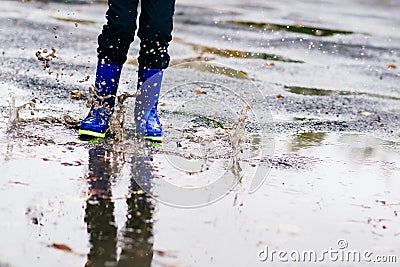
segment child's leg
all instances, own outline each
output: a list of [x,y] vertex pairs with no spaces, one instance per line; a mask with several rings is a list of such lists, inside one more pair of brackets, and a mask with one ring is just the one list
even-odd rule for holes
[[133,42],[136,29],[137,8],[139,0],[108,0],[108,10],[106,14],[107,22],[103,27],[102,33],[98,36],[98,47],[97,51],[99,60],[105,63],[116,65],[121,65],[126,62],[129,45]]
[[97,137],[105,137],[107,131],[109,127],[109,121],[115,102],[115,96],[117,92],[118,85],[123,63],[126,61],[129,47],[133,40],[136,28],[137,8],[138,0],[108,0],[109,8],[106,15],[107,22],[98,38],[98,63],[96,73],[96,79],[95,83],[96,91],[96,95],[94,98],[94,103],[87,117],[80,123],[79,135],[87,135]]
[[172,39],[173,18],[174,10],[175,0],[149,0],[141,2],[141,12],[139,20],[139,28],[138,35],[141,40],[140,46],[139,59],[138,86],[140,89],[140,95],[136,98],[135,109],[136,130],[147,139],[162,141],[162,127],[157,115],[157,105],[161,87],[162,77],[162,70],[168,67],[170,58],[168,52],[169,43]]
[[175,0],[146,0],[141,2],[141,12],[139,20],[139,27],[138,36],[141,40],[139,57],[138,60],[140,66],[155,69],[164,69],[168,67],[170,56],[169,58],[168,49],[169,43],[172,39],[173,19]]

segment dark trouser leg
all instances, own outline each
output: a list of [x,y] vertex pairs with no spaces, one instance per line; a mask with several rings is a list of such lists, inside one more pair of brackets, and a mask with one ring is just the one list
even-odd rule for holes
[[139,57],[138,60],[140,66],[153,69],[164,69],[168,67],[170,58],[168,52],[169,43],[172,39],[173,19],[175,0],[142,0],[141,5],[141,12],[139,20],[139,27],[138,36],[141,40]]
[[85,221],[87,225],[87,231],[89,235],[89,240],[91,247],[87,257],[87,261],[84,267],[104,267],[111,263],[115,263],[117,259],[116,249],[117,245],[117,229],[114,216],[114,203],[111,199],[111,183],[110,179],[112,171],[111,169],[108,151],[101,147],[96,147],[89,150],[89,171],[86,177],[90,184],[90,189],[91,195],[87,202],[85,212]]
[[[109,127],[109,119],[115,103],[115,96],[117,92],[118,84],[123,64],[126,60],[129,46],[133,42],[136,28],[137,9],[139,0],[108,0],[109,7],[106,14],[107,22],[98,38],[98,57],[99,61],[97,66],[95,87],[96,85],[96,95],[94,98],[96,105],[94,105],[86,118],[80,124],[79,134],[94,137],[99,137],[104,138]],[[101,100],[100,96],[105,97],[107,96],[106,100]],[[107,104],[108,108],[104,108],[104,104]]]
[[[102,33],[98,36],[98,47],[97,51],[99,60],[103,63],[117,65],[121,65],[126,62],[129,45],[133,42],[136,28],[137,9],[139,0],[108,0],[109,7],[106,14],[107,22],[103,27]],[[159,0],[160,3],[165,0]],[[142,0],[146,2],[149,0]]]

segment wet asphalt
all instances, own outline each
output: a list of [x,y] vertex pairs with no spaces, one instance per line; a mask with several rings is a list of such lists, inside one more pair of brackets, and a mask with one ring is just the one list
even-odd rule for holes
[[[338,239],[347,239],[352,249],[369,249],[380,255],[396,255],[400,261],[398,217],[399,209],[400,145],[400,19],[397,15],[400,5],[395,1],[248,1],[183,1],[176,3],[174,38],[170,48],[172,66],[166,71],[160,103],[160,116],[166,132],[166,142],[162,148],[152,147],[145,148],[133,138],[132,99],[128,99],[123,141],[111,137],[97,143],[77,139],[77,126],[87,111],[88,88],[93,82],[96,63],[96,40],[104,20],[105,4],[88,1],[3,1],[0,16],[0,190],[4,202],[0,206],[1,223],[0,266],[263,266],[291,266],[290,262],[261,262],[256,254],[267,245],[272,249],[313,249],[317,251],[336,246]],[[183,185],[208,183],[225,171],[231,154],[240,150],[239,163],[265,167],[270,176],[256,193],[248,195],[249,174],[247,169],[232,171],[234,177],[244,181],[219,202],[197,209],[179,209],[160,203],[145,192],[163,194],[161,179]],[[268,137],[262,144],[267,148],[259,158],[248,160],[254,140],[246,139],[239,148],[231,146],[231,141],[220,128],[231,129],[248,104],[253,110],[244,122],[244,129],[250,134],[266,128]],[[137,39],[132,45],[121,78],[120,93],[133,91],[136,86],[138,43]],[[211,140],[214,146],[205,162],[201,161],[205,148],[196,143],[198,139]],[[16,107],[31,102],[36,106],[21,110],[16,120],[12,96]],[[38,59],[37,52],[47,56],[53,47],[55,57],[48,57],[48,66]],[[345,266],[365,266],[361,263],[349,263]],[[314,263],[304,262],[298,266],[309,266]],[[144,179],[144,189],[138,185]]]

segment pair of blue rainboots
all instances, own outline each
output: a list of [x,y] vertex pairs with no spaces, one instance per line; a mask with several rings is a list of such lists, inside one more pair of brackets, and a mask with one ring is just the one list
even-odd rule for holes
[[[122,68],[121,65],[104,64],[99,61],[97,68],[95,86],[96,90],[93,103],[88,115],[80,124],[79,135],[84,136],[104,138],[109,128],[109,123],[115,104],[115,100]],[[140,66],[138,73],[138,89],[141,93],[136,97],[134,115],[135,117],[136,131],[147,140],[161,142],[163,133],[161,124],[157,114],[157,108],[163,75],[162,70],[145,68]]]

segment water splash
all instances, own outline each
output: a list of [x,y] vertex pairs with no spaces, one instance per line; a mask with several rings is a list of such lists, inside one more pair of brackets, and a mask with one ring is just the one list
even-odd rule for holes
[[[127,106],[124,104],[127,99],[131,98],[135,98],[140,92],[138,91],[132,94],[125,92],[118,96],[109,94],[104,96],[98,94],[97,89],[94,85],[89,87],[89,97],[86,106],[95,110],[102,108],[107,113],[112,115],[109,118],[109,130],[110,135],[114,137],[115,141],[122,141],[124,137],[124,131],[123,129],[125,121],[125,117],[127,110]],[[106,100],[111,98],[116,98],[116,102],[114,107],[110,107]]]
[[[13,131],[18,125],[25,123],[40,123],[53,124],[58,123],[72,129],[79,129],[80,120],[71,116],[67,114],[63,114],[58,117],[52,116],[48,116],[36,118],[21,118],[21,112],[26,109],[30,108],[36,111],[36,99],[31,99],[30,101],[19,106],[16,105],[15,99],[15,95],[12,93],[10,93],[8,101],[9,105],[9,109],[7,127],[7,132],[9,133]],[[32,113],[33,116],[33,110]]]
[[[113,113],[109,119],[110,126],[109,130],[115,141],[122,141],[124,133],[123,128],[124,128],[125,118],[127,107],[125,101],[130,98],[135,98],[139,92],[135,92],[134,94],[124,93],[118,96],[107,95],[105,96],[99,96],[93,86],[89,87],[90,96],[87,102],[87,106],[96,109],[102,108],[107,112]],[[10,92],[8,101],[9,105],[7,128],[7,132],[10,133],[19,125],[26,123],[32,123],[61,124],[70,129],[79,129],[81,119],[73,117],[67,114],[63,114],[58,117],[50,115],[49,116],[28,118],[22,117],[22,111],[29,108],[35,110],[36,110],[36,99],[34,98],[28,102],[21,105],[16,105],[15,95]],[[111,109],[104,100],[111,98],[112,96],[117,98],[115,107]],[[106,103],[100,106],[99,103]],[[33,110],[31,115],[34,115]]]
[[244,123],[248,117],[247,114],[251,109],[251,107],[250,106],[246,106],[242,111],[240,116],[237,122],[234,123],[234,130],[232,135],[230,139],[230,143],[232,148],[232,164],[231,169],[233,173],[238,180],[238,182],[240,182],[242,178],[241,172],[242,172],[239,161],[238,156],[241,151],[242,150],[241,145],[243,142],[243,137],[245,136],[246,132],[244,125]]
[[10,92],[8,101],[9,105],[9,120],[7,126],[7,130],[8,132],[13,130],[19,122],[23,121],[20,117],[20,111],[29,107],[34,108],[35,108],[35,103],[33,99],[29,102],[19,106],[16,106],[15,100],[15,96],[12,92],[11,94]]
[[118,96],[117,97],[117,102],[115,106],[111,117],[110,120],[109,130],[112,135],[114,135],[117,140],[123,140],[124,132],[123,130],[126,116],[127,106],[124,104],[127,99],[131,98],[135,98],[139,93],[138,90],[136,93],[132,94],[126,92]]
[[242,171],[239,162],[246,161],[245,157],[251,154],[250,152],[240,155],[244,150],[248,150],[246,146],[250,144],[249,150],[254,142],[253,137],[248,137],[245,125],[248,118],[247,114],[251,109],[248,105],[242,109],[241,114],[237,120],[231,123],[221,123],[215,119],[211,119],[203,116],[199,116],[191,120],[182,130],[178,130],[180,134],[167,134],[168,137],[160,151],[166,155],[174,156],[174,161],[182,158],[182,162],[175,162],[173,163],[181,169],[186,170],[187,165],[183,163],[189,161],[192,169],[197,169],[194,171],[188,171],[187,174],[191,175],[208,171],[214,162],[223,160],[230,164],[226,168],[231,170],[238,181],[241,181]]

